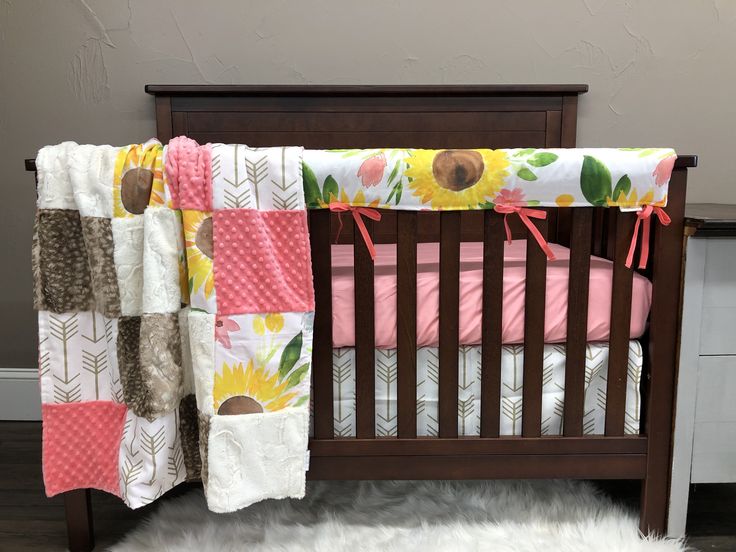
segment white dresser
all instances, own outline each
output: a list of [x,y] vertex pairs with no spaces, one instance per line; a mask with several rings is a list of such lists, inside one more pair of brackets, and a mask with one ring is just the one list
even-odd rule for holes
[[671,536],[682,536],[685,532],[690,483],[713,483],[736,482],[736,205],[692,204],[686,207],[686,251],[680,360],[676,402],[676,412],[668,531]]

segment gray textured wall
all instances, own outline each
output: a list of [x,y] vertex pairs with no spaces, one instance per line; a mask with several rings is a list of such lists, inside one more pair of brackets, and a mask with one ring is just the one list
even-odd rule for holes
[[81,142],[122,144],[142,141],[154,133],[153,99],[142,92],[145,83],[338,83],[342,84],[447,83],[589,83],[591,91],[581,98],[578,144],[582,146],[661,145],[701,155],[701,167],[692,173],[690,200],[736,202],[736,188],[730,165],[736,146],[736,3],[732,0],[582,0],[562,2],[522,0],[507,1],[371,0],[359,3],[342,0],[303,1],[261,0],[177,1],[139,0],[0,0],[0,159],[3,169],[0,215],[3,231],[0,276],[0,367],[22,367],[35,365],[35,316],[31,309],[30,242],[35,192],[31,176],[23,172],[22,158],[33,157],[40,146],[69,139]]

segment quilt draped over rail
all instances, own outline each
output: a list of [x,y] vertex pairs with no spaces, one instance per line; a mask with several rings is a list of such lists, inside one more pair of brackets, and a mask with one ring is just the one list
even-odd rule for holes
[[148,504],[182,481],[202,479],[210,510],[229,512],[266,498],[300,497],[304,494],[308,439],[314,299],[306,208],[437,210],[491,209],[521,216],[538,206],[599,206],[638,210],[645,225],[653,212],[663,221],[668,183],[676,157],[673,150],[657,148],[599,149],[423,150],[414,149],[304,150],[300,147],[253,148],[236,144],[200,144],[180,136],[165,146],[155,140],[123,147],[80,145],[70,142],[42,148],[37,156],[38,200],[33,243],[34,307],[38,310],[40,391],[42,396],[44,481],[48,496],[78,488],[96,488],[115,494],[133,508]]

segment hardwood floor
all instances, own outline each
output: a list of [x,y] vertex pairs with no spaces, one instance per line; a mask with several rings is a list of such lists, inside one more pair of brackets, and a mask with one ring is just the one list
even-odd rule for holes
[[[0,551],[16,552],[35,551],[65,551],[66,539],[63,503],[59,496],[49,499],[44,496],[41,472],[41,433],[40,422],[0,422]],[[688,530],[691,545],[701,550],[736,551],[736,484],[694,486],[691,490]],[[156,509],[157,503],[138,510],[130,510],[118,499],[102,492],[92,492],[97,550],[103,550],[117,541]],[[598,483],[608,494],[635,507],[638,501],[638,481],[608,481]],[[176,496],[187,491],[185,486],[179,486],[165,496]]]

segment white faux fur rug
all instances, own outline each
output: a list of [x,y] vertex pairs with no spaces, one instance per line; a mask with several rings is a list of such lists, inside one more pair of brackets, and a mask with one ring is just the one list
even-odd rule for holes
[[265,501],[233,514],[215,514],[208,512],[201,491],[195,490],[182,497],[164,502],[149,520],[112,548],[112,552],[167,551],[218,552],[236,551],[351,551],[407,552],[412,551],[576,552],[680,552],[689,550],[681,541],[644,539],[639,536],[636,514],[614,504],[587,482],[556,481],[311,482],[304,500]]

